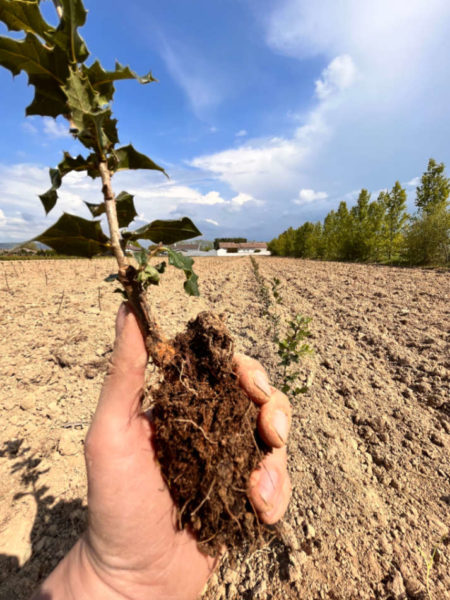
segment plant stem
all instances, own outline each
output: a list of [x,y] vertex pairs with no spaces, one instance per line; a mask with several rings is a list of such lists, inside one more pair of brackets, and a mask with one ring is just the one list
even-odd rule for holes
[[129,265],[121,245],[121,240],[115,196],[111,184],[111,175],[106,161],[99,161],[99,170],[102,181],[102,190],[104,198],[112,248],[118,264],[119,280],[123,286],[130,304],[137,319],[144,338],[147,350],[153,361],[157,366],[161,366],[172,357],[173,351],[171,347],[164,339],[156,322],[152,317],[141,285],[136,279],[136,270],[133,266]]
[[116,207],[115,196],[111,184],[111,175],[106,161],[101,161],[99,164],[99,170],[102,181],[102,190],[104,198],[109,229],[110,230],[111,242],[112,248],[120,270],[126,270],[128,264],[120,243],[121,239]]

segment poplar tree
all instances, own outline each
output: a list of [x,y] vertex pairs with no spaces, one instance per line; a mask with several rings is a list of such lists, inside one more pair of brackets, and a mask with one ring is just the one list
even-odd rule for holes
[[407,195],[405,190],[401,185],[399,181],[396,181],[391,191],[381,192],[378,199],[380,203],[384,206],[384,217],[382,227],[382,236],[385,255],[388,262],[391,262],[397,256],[403,242],[403,236],[405,224],[408,218],[406,210]]

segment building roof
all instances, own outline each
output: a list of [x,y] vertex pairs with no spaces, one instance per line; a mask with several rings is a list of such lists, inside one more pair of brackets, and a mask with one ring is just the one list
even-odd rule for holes
[[219,242],[219,249],[267,249],[267,242],[249,242],[245,243],[227,242]]

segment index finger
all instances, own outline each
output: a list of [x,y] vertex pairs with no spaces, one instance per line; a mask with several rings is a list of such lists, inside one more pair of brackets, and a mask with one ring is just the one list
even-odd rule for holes
[[272,392],[267,373],[260,363],[256,360],[243,354],[234,354],[233,361],[233,367],[238,379],[239,383],[247,394],[256,404],[261,405],[266,404],[270,399]]

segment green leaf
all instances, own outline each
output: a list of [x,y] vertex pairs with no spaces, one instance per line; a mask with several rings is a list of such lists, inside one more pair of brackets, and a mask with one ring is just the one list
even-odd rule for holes
[[71,69],[63,89],[67,97],[70,106],[72,121],[81,132],[84,128],[84,114],[92,114],[98,110],[99,106],[99,94],[92,87],[88,79],[78,71]]
[[185,271],[192,271],[192,266],[193,268],[194,261],[191,257],[182,255],[181,253],[175,251],[168,247],[169,264],[179,269],[183,269]]
[[155,269],[161,274],[163,274],[165,272],[166,268],[167,265],[165,261],[164,261],[160,263],[159,262],[156,266],[155,264]]
[[156,81],[150,72],[145,77],[140,77],[127,66],[125,67],[116,61],[115,67],[115,71],[105,71],[97,59],[90,67],[83,66],[83,74],[88,77],[91,84],[94,89],[99,92],[102,102],[106,104],[112,100],[115,90],[113,82],[118,80],[135,79],[143,84]]
[[148,264],[144,269],[138,272],[137,276],[137,280],[146,288],[150,285],[158,285],[160,280],[160,275],[156,268]]
[[77,29],[85,24],[87,13],[83,5],[82,0],[61,0],[63,12],[62,18],[55,34],[52,38],[53,43],[66,53],[68,60],[73,64],[79,62],[83,62],[89,57],[89,52],[84,41],[79,34]]
[[177,220],[156,220],[130,233],[131,233],[130,239],[147,239],[157,243],[171,244],[180,241],[192,238],[202,234],[189,218],[185,217]]
[[168,247],[169,264],[184,271],[187,280],[184,283],[184,288],[187,294],[193,296],[199,296],[198,281],[198,276],[194,273],[193,268],[194,260],[190,257],[184,256]]
[[121,295],[126,301],[128,298],[126,293],[123,289],[119,288],[116,288],[113,292],[113,293],[117,293]]
[[125,191],[121,191],[116,198],[116,203],[118,219],[120,228],[127,227],[134,219],[137,215],[134,204],[134,196],[130,194]]
[[58,198],[57,189],[61,186],[62,178],[60,173],[58,169],[51,168],[49,171],[50,177],[52,184],[51,188],[43,194],[39,195],[39,197],[44,207],[46,214],[48,214],[56,204]]
[[[134,205],[134,196],[122,190],[116,197],[116,207],[119,226],[120,228],[127,227],[129,224],[137,215]],[[106,212],[106,208],[105,203],[96,204],[85,201],[86,205],[94,217],[98,217]]]
[[146,250],[142,249],[141,250],[133,252],[132,253],[139,266],[142,267],[146,266],[146,265],[148,261],[148,254]]
[[85,203],[91,213],[93,217],[98,217],[102,215],[102,214],[106,212],[106,208],[104,203],[98,204],[90,203],[86,201],[83,203]]
[[110,250],[110,243],[108,238],[102,231],[99,221],[91,221],[66,213],[64,213],[56,223],[44,232],[32,240],[38,241],[52,248],[57,252],[68,255],[91,257],[98,254],[102,254]]
[[0,21],[4,22],[8,29],[14,31],[23,31],[27,33],[33,33],[48,41],[51,35],[56,30],[44,20],[39,9],[39,2],[36,0],[28,0],[24,1],[18,0],[0,0]]
[[192,273],[187,279],[184,283],[184,288],[187,294],[191,296],[196,296],[198,297],[200,295],[198,287],[198,276],[194,273],[192,271]]
[[126,169],[137,169],[158,170],[167,175],[164,169],[158,165],[151,159],[145,155],[140,153],[130,144],[130,145],[122,147],[115,151],[115,155],[117,160],[116,171]]
[[56,168],[51,168],[49,172],[52,185],[51,188],[39,196],[46,212],[47,215],[56,204],[58,197],[57,191],[62,183],[62,178],[68,173],[72,171],[81,171],[89,169],[89,162],[88,162],[92,155],[86,159],[81,155],[79,155],[75,158],[65,151],[63,159]]

